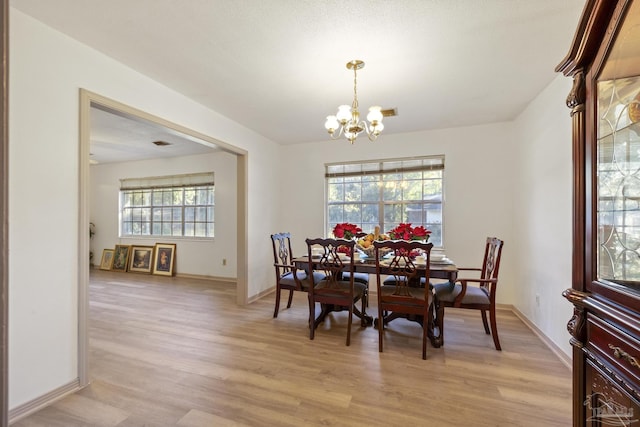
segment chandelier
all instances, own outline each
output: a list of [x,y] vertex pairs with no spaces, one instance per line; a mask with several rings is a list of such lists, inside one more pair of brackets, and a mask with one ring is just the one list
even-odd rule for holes
[[385,127],[382,123],[383,115],[380,106],[373,106],[369,108],[369,112],[366,117],[369,124],[363,120],[360,120],[360,115],[358,110],[357,87],[357,70],[362,69],[365,65],[363,61],[359,60],[352,60],[346,64],[346,67],[354,72],[354,97],[352,105],[339,105],[337,114],[328,116],[325,123],[325,127],[330,135],[331,139],[337,139],[343,134],[350,143],[353,144],[358,135],[365,131],[370,141],[374,141]]

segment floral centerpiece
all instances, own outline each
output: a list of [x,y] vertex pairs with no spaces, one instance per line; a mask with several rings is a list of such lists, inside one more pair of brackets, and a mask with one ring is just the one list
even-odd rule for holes
[[431,231],[426,229],[422,226],[412,227],[410,223],[400,223],[399,225],[388,232],[391,239],[396,240],[421,240],[428,241]]
[[[388,232],[391,239],[398,240],[405,240],[409,241],[414,240],[427,242],[430,236],[431,231],[422,226],[412,227],[411,223],[400,223],[399,225]],[[417,256],[421,255],[421,251],[415,250],[409,254],[409,257],[413,259]]]
[[361,228],[354,224],[348,223],[339,223],[334,226],[333,233],[336,238],[352,239],[356,237],[357,233],[363,232]]
[[[355,238],[357,234],[363,230],[355,224],[347,223],[339,223],[335,225],[333,231],[333,235],[337,238],[341,238],[350,240]],[[337,248],[337,252],[341,253],[345,253],[347,256],[351,256],[351,250],[349,247],[342,245]]]

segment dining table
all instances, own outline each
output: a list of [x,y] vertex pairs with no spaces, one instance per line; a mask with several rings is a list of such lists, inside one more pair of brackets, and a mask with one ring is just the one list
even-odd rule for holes
[[[429,267],[430,279],[443,279],[453,284],[457,278],[458,269],[454,262],[446,258],[430,262]],[[433,294],[433,305],[429,312],[432,317],[429,326],[428,335],[432,346],[436,348],[441,347],[443,340],[442,332],[440,329],[441,321],[438,317],[439,315],[437,295]],[[362,256],[354,260],[354,271],[374,275],[376,275],[376,260],[372,257]],[[422,326],[424,323],[422,316],[393,313],[389,313],[383,316],[383,324],[387,324],[392,321],[398,318],[404,318],[408,320],[417,322]],[[292,260],[297,269],[304,270],[308,269],[309,263],[308,255],[296,257]],[[363,320],[363,324],[379,327],[379,319],[374,319],[366,313],[366,308],[364,313],[354,313]],[[322,309],[325,315],[332,311],[338,311],[342,308],[326,307]],[[389,273],[388,268],[384,263],[380,263],[381,270],[381,274]],[[420,269],[424,269],[426,264],[416,263],[416,268]],[[410,286],[422,287],[425,283],[410,283]],[[315,263],[311,264],[315,267]],[[311,259],[314,261],[315,257]]]

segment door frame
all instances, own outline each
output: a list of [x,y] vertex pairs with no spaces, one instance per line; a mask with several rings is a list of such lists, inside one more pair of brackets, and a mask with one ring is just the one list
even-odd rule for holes
[[8,53],[9,25],[9,0],[0,0],[0,28],[2,28],[0,38],[0,55],[2,63],[0,74],[0,163],[0,220],[1,224],[0,231],[0,289],[0,298],[3,302],[0,306],[0,371],[3,375],[0,375],[0,427],[8,427],[8,82],[9,57]]
[[79,261],[78,280],[78,375],[80,388],[89,384],[89,246],[89,221],[90,209],[89,205],[90,163],[90,111],[92,106],[98,105],[134,118],[151,122],[178,132],[198,139],[235,155],[237,159],[237,261],[236,302],[239,306],[248,304],[248,251],[247,231],[248,225],[247,205],[248,201],[247,174],[248,152],[242,149],[143,111],[84,89],[80,89],[80,97],[79,182],[78,257]]

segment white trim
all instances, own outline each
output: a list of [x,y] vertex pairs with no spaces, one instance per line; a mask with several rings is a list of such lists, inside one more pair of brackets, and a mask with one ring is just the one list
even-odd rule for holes
[[14,408],[9,411],[9,423],[12,424],[46,407],[51,405],[57,401],[81,389],[78,377],[75,380],[67,384],[57,388],[37,398],[27,402]]
[[216,276],[202,275],[192,274],[176,273],[175,276],[176,277],[193,279],[206,280],[233,284],[237,284],[237,278]]
[[90,117],[91,99],[84,91],[80,90],[79,130],[80,134],[79,149],[79,180],[78,185],[79,203],[78,262],[78,374],[79,386],[83,387],[89,385],[89,277],[90,271],[89,267],[90,239],[89,233],[90,219],[89,201],[90,197],[89,191],[90,173]]
[[550,339],[532,322],[522,313],[516,308],[512,306],[509,306],[511,311],[537,336],[541,339],[546,346],[551,350],[570,371],[572,370],[572,361],[571,356],[568,355]]

